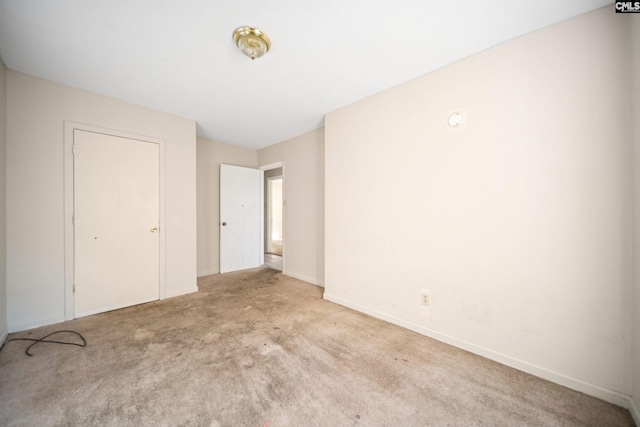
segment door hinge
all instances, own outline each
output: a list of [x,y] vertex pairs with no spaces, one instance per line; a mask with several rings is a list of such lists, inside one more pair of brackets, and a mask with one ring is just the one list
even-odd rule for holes
[[73,287],[73,293],[77,292],[76,291],[76,286],[74,282]]
[[74,143],[72,146],[72,155],[74,155],[75,157],[76,153],[76,146]]
[[75,215],[72,215],[72,224],[75,225]]

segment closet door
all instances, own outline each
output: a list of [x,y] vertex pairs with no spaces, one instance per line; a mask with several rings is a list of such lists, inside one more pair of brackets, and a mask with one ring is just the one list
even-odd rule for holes
[[159,144],[80,130],[74,130],[74,227],[75,260],[75,316],[79,317],[159,299],[159,158]]

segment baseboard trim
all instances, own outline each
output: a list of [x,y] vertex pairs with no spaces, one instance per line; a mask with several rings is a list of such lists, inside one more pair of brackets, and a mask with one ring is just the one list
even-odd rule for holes
[[324,287],[324,283],[308,277],[289,272],[290,271],[283,271],[283,275],[287,276],[306,282],[320,287]]
[[62,322],[66,320],[64,316],[58,316],[47,318],[26,320],[24,321],[19,321],[14,324],[9,323],[8,329],[9,333],[19,332],[36,328]]
[[197,273],[197,278],[199,278],[212,275],[220,274],[220,272],[218,271],[211,271],[209,272],[201,272]]
[[635,422],[636,426],[640,426],[640,409],[636,404],[635,400],[631,398],[629,398],[630,403],[629,408],[631,415]]
[[8,336],[8,329],[9,328],[5,327],[0,334],[0,348],[4,345]]
[[89,316],[108,312],[122,309],[135,306],[152,302],[160,300],[157,298],[153,298],[149,299],[143,299],[132,303],[118,304],[104,308],[94,310],[90,310],[86,312],[76,313],[75,317],[77,318]]
[[198,292],[199,288],[196,286],[192,287],[177,290],[169,292],[166,293],[165,298],[170,298],[188,294]]
[[638,425],[637,410],[630,396],[553,371],[533,364],[454,337],[426,327],[406,321],[376,310],[368,308],[325,292],[324,299],[408,329],[415,332],[473,353],[552,382],[597,398],[633,411],[632,415]]
[[[36,319],[28,319],[23,321],[19,321],[15,323],[9,323],[8,328],[8,333],[18,332],[63,322],[67,320],[64,316],[55,316],[55,317]],[[179,296],[191,293],[198,292],[198,287],[196,286],[190,287],[169,292],[168,291],[163,299]],[[135,305],[137,305],[149,302],[157,301],[157,299],[150,300],[146,300],[122,306],[117,306],[111,307],[106,310],[100,310],[100,312],[110,311]],[[76,313],[76,317],[82,317],[99,313],[88,312],[80,314]]]

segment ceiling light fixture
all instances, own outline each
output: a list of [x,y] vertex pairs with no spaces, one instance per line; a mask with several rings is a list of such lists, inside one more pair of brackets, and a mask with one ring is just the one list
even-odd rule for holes
[[250,27],[240,27],[235,30],[233,34],[233,38],[237,46],[242,52],[253,60],[262,56],[271,48],[271,42],[269,38],[265,33],[258,29]]

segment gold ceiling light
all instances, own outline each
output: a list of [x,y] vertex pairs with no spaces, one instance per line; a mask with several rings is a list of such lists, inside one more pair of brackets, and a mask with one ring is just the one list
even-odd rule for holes
[[265,33],[258,29],[250,27],[242,27],[235,30],[233,34],[233,38],[237,46],[242,52],[253,60],[262,56],[271,48],[271,42],[269,38]]

